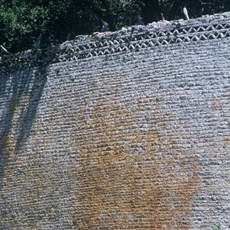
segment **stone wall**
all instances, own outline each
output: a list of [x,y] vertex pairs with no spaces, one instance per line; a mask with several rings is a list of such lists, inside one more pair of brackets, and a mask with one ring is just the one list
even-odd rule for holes
[[91,36],[79,36],[73,41],[68,41],[60,45],[43,50],[31,50],[1,58],[0,67],[0,229],[170,229],[194,229],[202,226],[211,227],[219,223],[222,229],[230,229],[230,61],[230,13],[183,21],[153,23],[146,26],[136,26],[109,33],[96,33]]

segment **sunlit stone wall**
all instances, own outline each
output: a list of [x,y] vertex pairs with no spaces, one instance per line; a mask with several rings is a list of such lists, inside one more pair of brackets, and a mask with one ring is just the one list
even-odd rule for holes
[[220,226],[223,230],[230,228],[230,42],[230,13],[185,21],[163,22],[128,28],[117,32],[78,37],[73,41],[67,41],[59,46],[41,50],[32,50],[1,58],[0,67],[0,229],[152,229],[183,229]]

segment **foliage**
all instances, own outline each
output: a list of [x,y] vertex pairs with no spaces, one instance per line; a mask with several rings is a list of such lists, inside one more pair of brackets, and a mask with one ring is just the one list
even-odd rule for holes
[[43,34],[41,43],[42,47],[52,43],[58,43],[68,39],[72,39],[79,34],[89,34],[101,30],[103,20],[109,23],[110,30],[115,30],[119,29],[123,26],[129,26],[136,23],[138,15],[142,16],[145,24],[153,21],[157,21],[162,19],[171,20],[183,18],[182,8],[185,4],[188,9],[189,15],[192,18],[207,14],[211,14],[230,10],[230,1],[228,0],[140,0],[0,0],[0,43],[9,50],[13,52],[32,48],[34,43],[41,33]]

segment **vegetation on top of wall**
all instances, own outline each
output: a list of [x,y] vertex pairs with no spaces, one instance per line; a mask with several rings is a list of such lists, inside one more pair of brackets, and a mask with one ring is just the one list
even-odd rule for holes
[[222,12],[230,10],[230,1],[228,0],[138,0],[0,0],[0,44],[11,52],[15,52],[40,46],[46,46],[53,43],[59,43],[71,39],[80,34],[90,34],[100,30],[107,21],[108,25],[106,29],[113,30],[117,30],[124,26],[128,26],[136,24],[145,24],[163,19],[170,20],[185,18],[183,11],[184,5],[188,9],[189,17],[194,18],[202,15]]

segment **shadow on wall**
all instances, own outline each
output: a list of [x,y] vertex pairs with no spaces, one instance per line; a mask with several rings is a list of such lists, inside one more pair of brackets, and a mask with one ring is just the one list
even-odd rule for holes
[[30,133],[36,114],[37,110],[43,91],[45,85],[47,80],[47,76],[49,69],[49,65],[53,59],[56,54],[58,49],[49,61],[44,62],[38,66],[35,65],[34,68],[27,69],[23,70],[13,71],[11,70],[4,74],[0,74],[0,104],[0,108],[3,112],[0,119],[0,189],[3,185],[3,180],[10,156],[13,160],[14,159],[28,137]]

